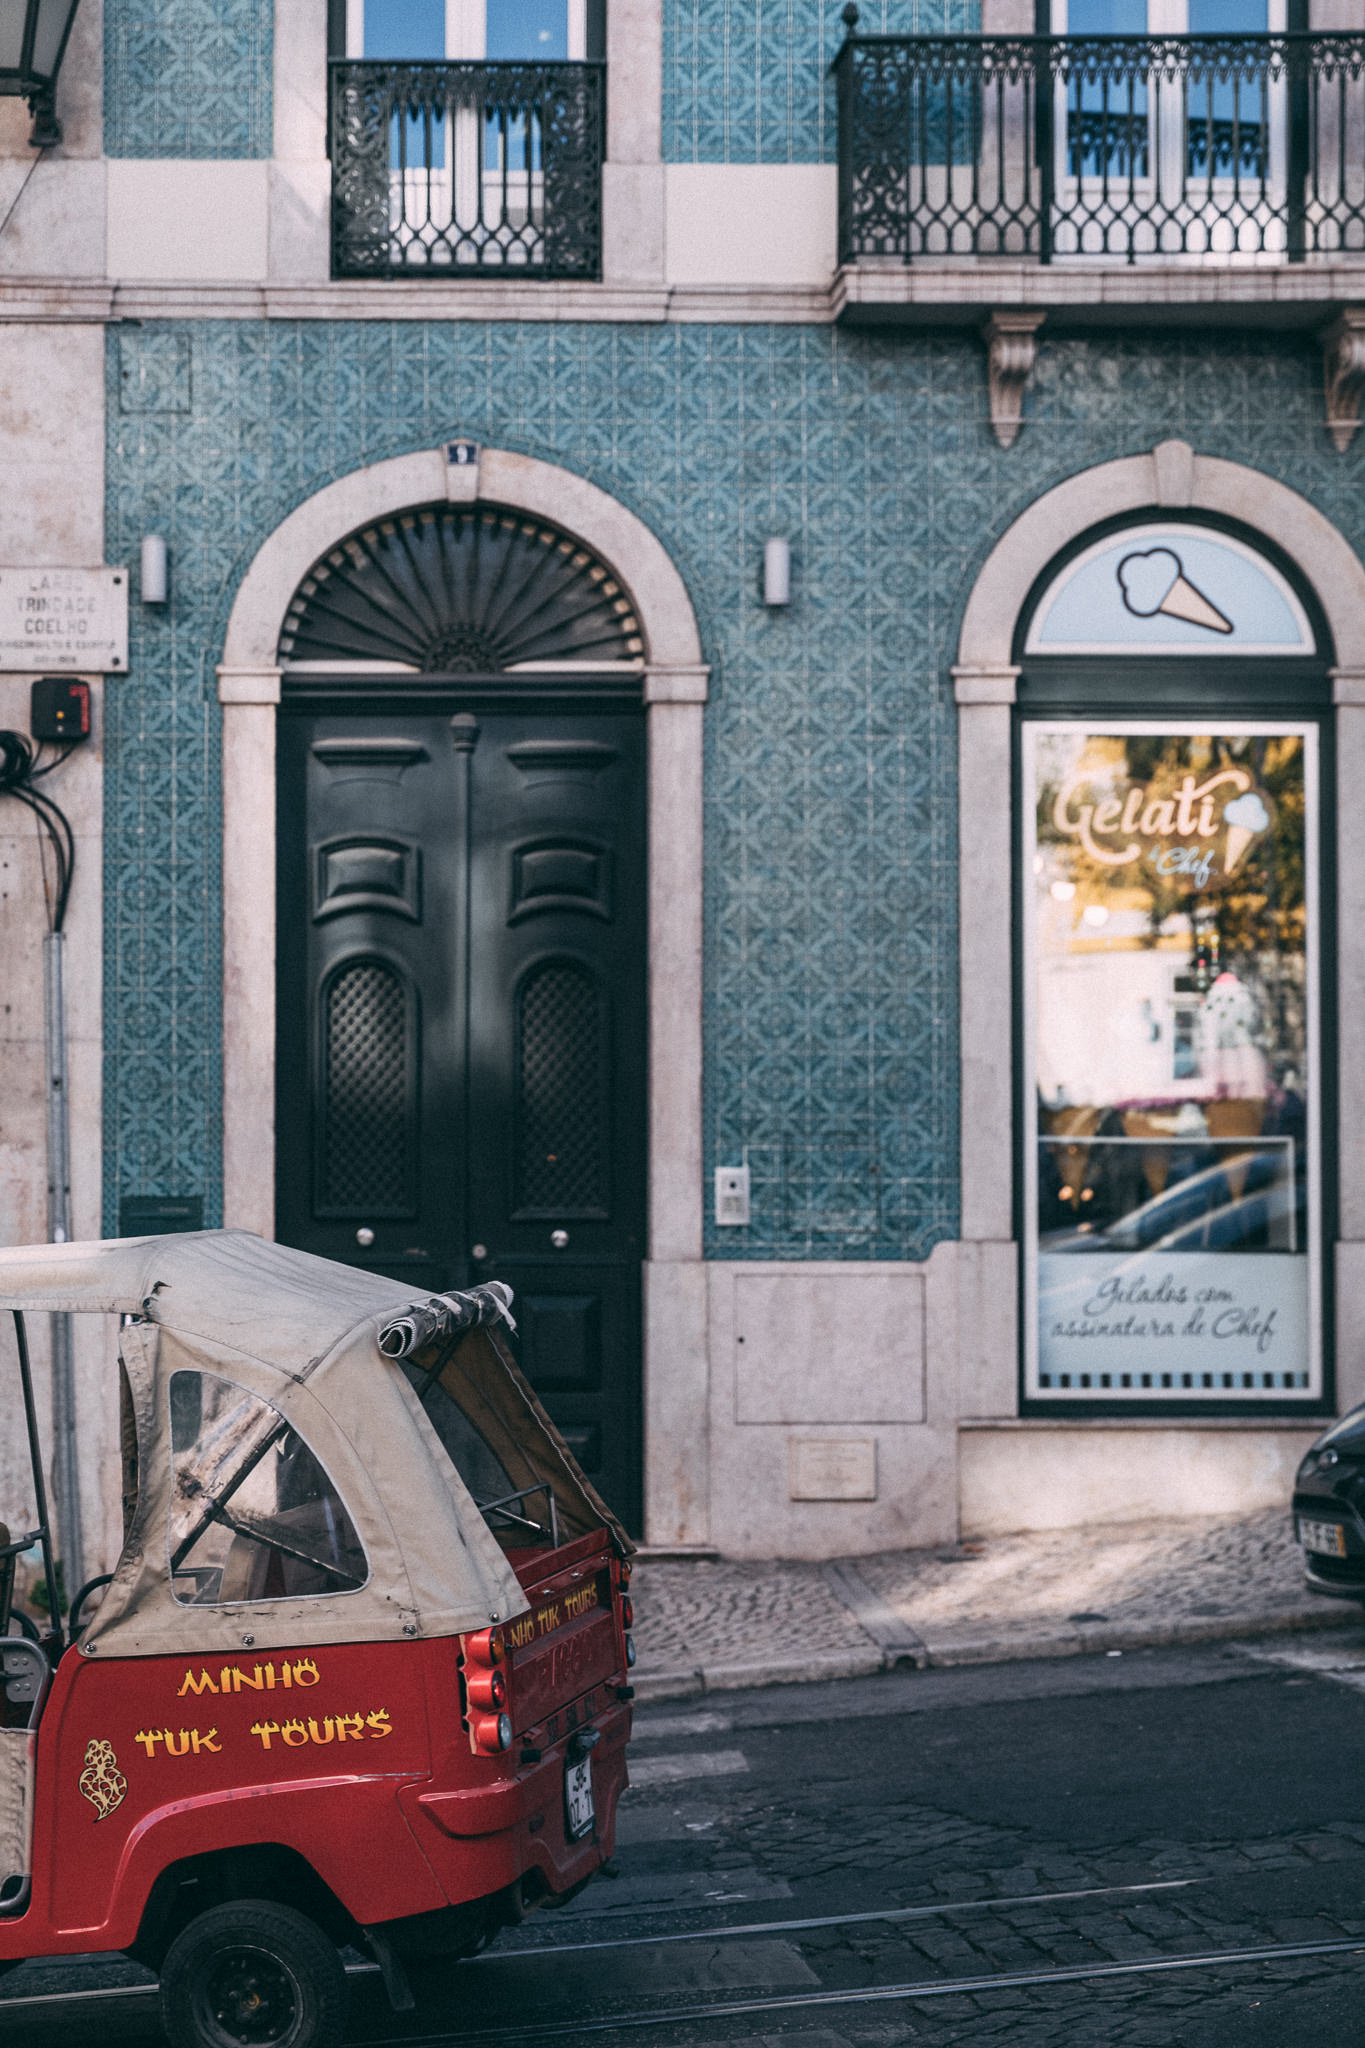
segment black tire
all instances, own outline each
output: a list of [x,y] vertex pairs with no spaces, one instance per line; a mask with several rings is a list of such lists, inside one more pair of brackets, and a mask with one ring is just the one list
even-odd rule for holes
[[162,1966],[160,1987],[162,2024],[172,2048],[341,2048],[345,2027],[347,1980],[338,1950],[315,1923],[291,1907],[264,1900],[240,1900],[214,1907],[191,1921],[172,1942]]

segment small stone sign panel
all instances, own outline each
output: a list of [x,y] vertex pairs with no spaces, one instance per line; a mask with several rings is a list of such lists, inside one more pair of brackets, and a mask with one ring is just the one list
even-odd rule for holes
[[789,1498],[795,1501],[873,1500],[877,1499],[876,1438],[788,1438],[789,1463]]
[[128,574],[122,568],[0,567],[0,671],[31,673],[125,673],[128,665]]

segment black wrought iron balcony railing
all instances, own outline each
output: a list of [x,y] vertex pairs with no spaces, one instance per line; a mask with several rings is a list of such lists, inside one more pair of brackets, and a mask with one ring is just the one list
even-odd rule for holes
[[600,62],[395,62],[334,60],[331,70],[330,151],[333,170],[332,225],[333,275],[345,278],[496,276],[547,279],[594,279],[600,275],[602,162],[604,150],[604,67]]
[[849,35],[835,59],[839,125],[839,229],[841,261],[985,257],[1270,263],[1365,253],[1365,32],[1182,36],[860,36],[848,7]]

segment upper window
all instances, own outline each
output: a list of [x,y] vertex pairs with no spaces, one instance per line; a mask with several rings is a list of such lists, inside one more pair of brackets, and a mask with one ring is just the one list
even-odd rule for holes
[[179,1602],[207,1605],[336,1594],[359,1589],[368,1577],[368,1563],[356,1528],[336,1488],[310,1448],[274,1406],[216,1375],[187,1370],[172,1374],[169,1390],[174,1486],[170,1510],[169,1543],[172,1591]]
[[1051,0],[1052,32],[1079,35],[1202,35],[1220,33],[1253,34],[1285,29],[1286,0]]
[[501,61],[583,60],[588,53],[588,0],[347,0],[345,55],[355,58],[411,60],[442,59]]

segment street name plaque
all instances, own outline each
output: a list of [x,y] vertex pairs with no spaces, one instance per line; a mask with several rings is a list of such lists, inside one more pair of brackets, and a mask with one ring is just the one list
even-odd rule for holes
[[124,568],[106,568],[0,567],[0,671],[34,673],[126,672],[128,664],[128,574]]

